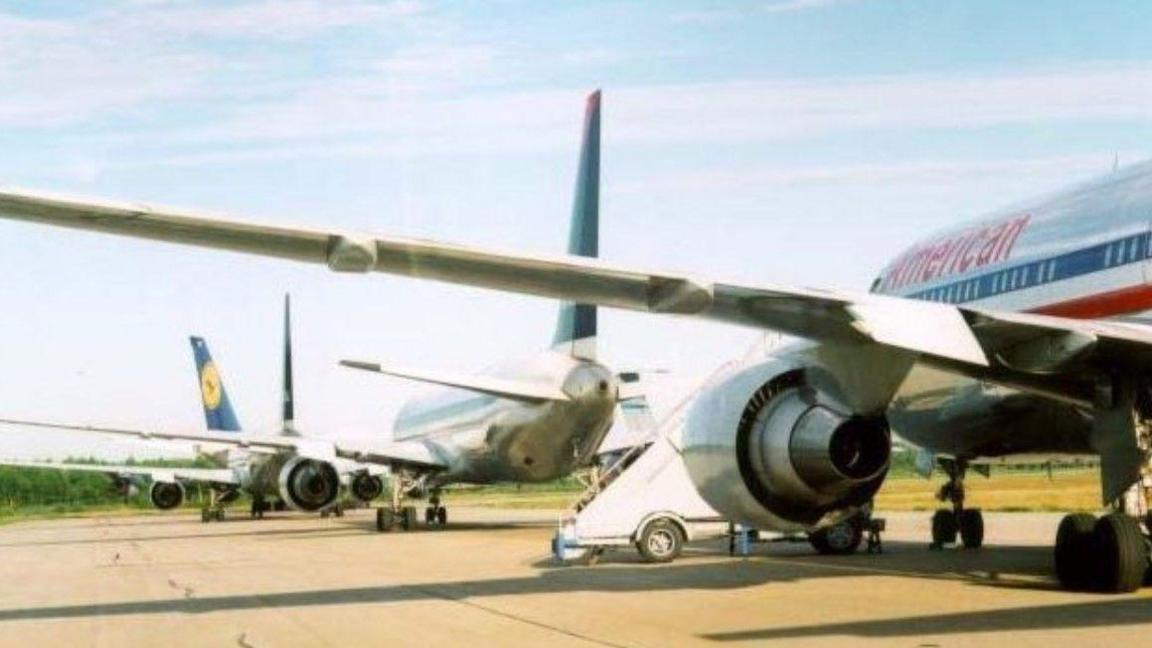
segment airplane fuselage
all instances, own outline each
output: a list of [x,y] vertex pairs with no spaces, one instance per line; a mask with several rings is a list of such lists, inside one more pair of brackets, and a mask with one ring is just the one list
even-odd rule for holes
[[[890,263],[872,285],[875,292],[1000,311],[1019,311],[1078,318],[1132,318],[1152,310],[1152,164],[1146,163],[1035,202],[999,212],[976,224],[950,230],[914,245]],[[1076,407],[916,364],[888,410],[894,431],[911,442],[935,451],[965,456],[997,456],[1034,453],[1091,453],[1089,414]]]
[[616,403],[617,383],[612,372],[597,363],[554,352],[546,352],[527,361],[491,371],[487,375],[556,386],[570,399],[545,401],[515,400],[454,388],[441,388],[408,403],[397,417],[393,437],[398,441],[423,443],[449,467],[434,477],[434,483],[489,483],[502,481],[535,482],[551,480],[568,474],[575,468],[588,464],[611,426]]

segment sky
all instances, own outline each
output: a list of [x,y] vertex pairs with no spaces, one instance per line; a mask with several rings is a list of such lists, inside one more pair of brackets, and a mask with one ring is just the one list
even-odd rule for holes
[[[602,257],[722,280],[864,290],[889,258],[930,232],[1152,155],[1152,10],[1145,1],[1010,3],[975,0],[773,0],[738,2],[609,2],[292,0],[0,2],[0,185],[193,208],[264,221],[400,235],[547,254],[564,250],[585,95],[603,88]],[[207,338],[242,423],[257,432],[278,426],[281,295],[293,294],[298,427],[315,435],[390,435],[392,416],[421,387],[337,367],[346,358],[469,371],[540,351],[550,341],[556,305],[544,300],[383,276],[335,276],[321,267],[0,221],[0,417],[196,431],[203,427],[188,335]],[[651,385],[658,410],[669,408],[697,381],[759,339],[755,330],[607,310],[600,321],[601,355],[614,367],[670,370]],[[82,435],[5,429],[0,456],[144,455],[185,450],[95,440]]]

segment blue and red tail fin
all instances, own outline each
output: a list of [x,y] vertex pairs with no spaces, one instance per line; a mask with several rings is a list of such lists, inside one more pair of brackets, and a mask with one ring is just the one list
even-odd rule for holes
[[205,340],[193,335],[190,339],[193,352],[207,428],[214,431],[240,431],[241,427],[223,384],[218,370],[213,361]]
[[[599,89],[588,97],[583,127],[583,135],[571,218],[568,254],[589,257],[598,257],[599,227],[600,134],[601,108],[601,94]],[[584,359],[596,359],[597,310],[595,305],[587,304],[563,303],[560,308],[553,344],[554,348]]]

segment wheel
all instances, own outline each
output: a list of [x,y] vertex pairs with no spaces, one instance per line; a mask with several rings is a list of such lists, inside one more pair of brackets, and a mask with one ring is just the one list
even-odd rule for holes
[[321,519],[322,518],[323,519],[328,518],[330,514],[330,510],[329,509],[325,509],[320,512]]
[[680,555],[684,544],[684,536],[678,525],[665,518],[661,518],[650,522],[644,527],[636,544],[640,554],[646,562],[661,563],[670,562]]
[[214,519],[219,522],[224,521],[225,517],[224,509],[217,509],[214,513]]
[[442,506],[436,508],[436,521],[438,525],[442,526],[446,525],[447,521],[447,509]]
[[857,550],[863,539],[863,529],[860,523],[854,519],[848,519],[809,534],[808,539],[810,543],[819,553],[827,555],[845,555],[853,553]]
[[416,508],[413,506],[406,506],[401,508],[401,518],[400,523],[402,528],[406,531],[415,529],[417,526],[417,517]]
[[1136,591],[1142,585],[1148,562],[1148,552],[1139,523],[1127,515],[1119,513],[1112,513],[1099,518],[1094,527],[1092,537],[1096,557],[1095,566],[1095,586],[1098,591],[1113,593],[1124,593]]
[[432,525],[436,523],[436,508],[430,506],[425,509],[425,521],[426,525]]
[[945,509],[939,509],[934,514],[932,520],[932,543],[937,546],[955,543],[957,536],[957,522],[956,517],[953,511]]
[[1085,590],[1091,586],[1093,570],[1093,533],[1097,517],[1088,513],[1074,513],[1065,516],[1061,521],[1057,532],[1054,551],[1054,565],[1056,575],[1062,587],[1071,590]]
[[376,524],[378,532],[389,532],[393,530],[395,525],[395,514],[392,509],[382,507],[377,509]]
[[340,518],[344,517],[344,510],[342,506],[339,505],[334,508],[334,513],[336,517]]
[[209,510],[205,508],[201,510],[201,519],[202,523],[208,523],[211,519]]
[[970,549],[976,549],[981,547],[984,539],[984,523],[982,513],[980,509],[965,509],[961,511],[958,521],[959,534],[964,547]]

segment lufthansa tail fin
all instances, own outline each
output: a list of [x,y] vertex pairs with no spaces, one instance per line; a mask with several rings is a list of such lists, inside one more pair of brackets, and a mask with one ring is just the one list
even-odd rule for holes
[[[601,114],[601,92],[597,90],[588,96],[583,128],[583,138],[578,169],[571,220],[568,250],[569,254],[588,257],[598,257],[599,227],[600,128]],[[596,358],[597,310],[595,305],[565,302],[560,307],[553,344],[554,348],[566,352],[575,357],[592,360]]]
[[194,356],[207,428],[216,431],[240,431],[241,427],[238,421],[217,369],[212,359],[206,343],[202,338],[193,335],[190,340]]

